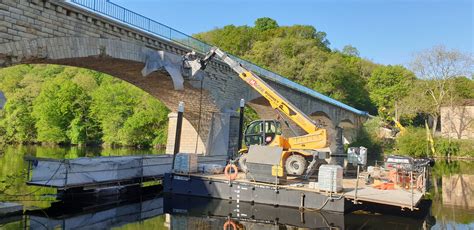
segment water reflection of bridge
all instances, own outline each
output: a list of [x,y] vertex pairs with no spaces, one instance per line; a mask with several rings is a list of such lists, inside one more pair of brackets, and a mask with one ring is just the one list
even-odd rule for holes
[[474,192],[474,175],[462,174],[453,174],[455,175],[443,176],[442,179],[442,199],[444,205],[449,205],[458,206],[463,208],[474,209]]

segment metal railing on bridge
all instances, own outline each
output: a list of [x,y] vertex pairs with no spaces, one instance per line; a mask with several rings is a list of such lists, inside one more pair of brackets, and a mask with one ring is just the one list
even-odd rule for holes
[[[197,52],[205,54],[212,48],[212,46],[193,37],[154,20],[142,15],[129,10],[108,0],[67,0],[67,2],[86,8],[100,14],[119,21],[126,24],[147,32],[161,37],[186,47]],[[245,67],[267,79],[272,80],[296,90],[312,96],[333,105],[363,116],[368,116],[367,112],[356,109],[343,103],[322,94],[313,90],[298,84],[280,75],[259,66],[255,64],[237,57],[229,54],[231,56]]]

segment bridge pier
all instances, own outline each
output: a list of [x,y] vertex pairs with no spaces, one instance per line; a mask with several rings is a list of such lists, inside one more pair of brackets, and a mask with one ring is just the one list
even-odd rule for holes
[[[217,113],[211,113],[210,118],[205,117],[201,118],[200,127],[195,127],[184,117],[181,136],[181,143],[180,152],[202,154],[206,156],[230,156],[237,152],[238,132],[238,120],[239,118],[236,112],[231,112]],[[170,113],[168,116],[169,120],[168,127],[168,133],[166,149],[166,154],[172,154],[174,146],[177,120],[177,113]],[[202,140],[202,136],[207,137],[207,143]]]
[[[181,138],[181,143],[180,150],[181,152],[202,154],[206,154],[206,147],[203,141],[199,135],[197,131],[185,117],[183,120]],[[168,132],[166,148],[166,154],[173,154],[175,139],[177,120],[177,113],[171,112],[173,113],[168,114]]]

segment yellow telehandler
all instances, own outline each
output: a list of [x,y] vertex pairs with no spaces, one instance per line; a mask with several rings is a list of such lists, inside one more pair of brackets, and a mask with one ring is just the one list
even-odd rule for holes
[[[199,69],[205,69],[209,61],[215,56],[219,57],[222,61],[229,65],[239,76],[246,83],[260,94],[267,99],[272,108],[277,110],[285,116],[293,121],[308,134],[305,135],[287,138],[282,135],[280,122],[277,120],[256,120],[251,122],[245,130],[244,141],[247,146],[258,145],[262,151],[262,146],[267,147],[281,147],[282,151],[279,155],[280,159],[280,165],[284,167],[287,174],[294,175],[303,175],[309,169],[308,164],[313,166],[319,154],[324,153],[319,150],[328,147],[328,137],[326,129],[318,127],[312,119],[305,114],[258,76],[245,68],[239,63],[224,52],[214,46],[203,58],[188,58],[196,55],[185,55],[187,64],[192,70],[192,75]],[[247,149],[243,149],[239,151],[242,154],[239,159],[239,166],[242,171],[246,171],[246,158]]]

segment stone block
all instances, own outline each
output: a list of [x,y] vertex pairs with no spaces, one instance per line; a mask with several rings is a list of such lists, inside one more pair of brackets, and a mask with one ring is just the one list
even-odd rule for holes
[[56,12],[61,13],[63,13],[63,8],[61,6],[57,5],[56,8]]
[[15,7],[10,7],[12,6],[8,7],[8,11],[12,14],[16,14],[21,15],[23,14],[23,10]]

